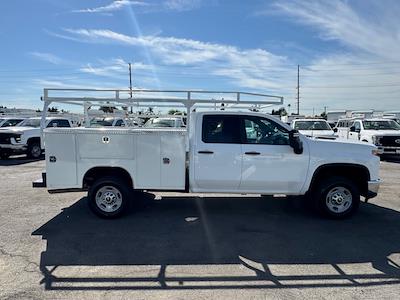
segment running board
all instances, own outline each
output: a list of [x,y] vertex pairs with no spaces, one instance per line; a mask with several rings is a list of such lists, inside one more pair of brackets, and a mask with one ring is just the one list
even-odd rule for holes
[[38,179],[32,182],[32,187],[35,188],[43,188],[47,187],[46,180],[46,173],[44,172],[42,172],[42,178],[40,179]]

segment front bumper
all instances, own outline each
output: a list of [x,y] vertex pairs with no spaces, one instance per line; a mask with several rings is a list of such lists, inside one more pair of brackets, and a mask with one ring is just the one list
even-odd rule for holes
[[381,155],[383,154],[396,155],[400,155],[400,147],[392,146],[377,146],[379,151]]
[[27,145],[23,145],[7,144],[0,144],[0,151],[2,152],[17,153],[21,153],[26,151],[27,149]]
[[368,191],[366,196],[366,200],[376,197],[379,190],[380,185],[381,181],[380,179],[376,180],[372,180],[368,181]]

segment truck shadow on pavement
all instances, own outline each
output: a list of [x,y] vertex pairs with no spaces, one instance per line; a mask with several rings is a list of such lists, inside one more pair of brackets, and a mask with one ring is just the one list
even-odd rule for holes
[[[98,218],[89,211],[84,197],[32,233],[47,240],[47,247],[40,257],[40,269],[44,277],[41,283],[48,289],[72,290],[219,289],[252,288],[279,288],[372,286],[400,284],[400,212],[370,204],[362,204],[359,213],[350,219],[339,221],[321,219],[308,212],[304,207],[300,198],[220,197],[163,197],[160,201],[151,199],[144,205],[120,219],[106,220]],[[370,266],[367,271],[362,268],[347,269],[358,264]],[[117,268],[111,277],[107,268]],[[211,271],[221,265],[218,275]],[[136,268],[127,272],[123,268],[132,266]],[[281,267],[289,266],[282,272],[275,271]],[[145,272],[152,269],[155,273],[150,275]],[[184,272],[175,271],[183,266]],[[323,269],[315,272],[314,267]],[[233,268],[241,270],[238,274]]]
[[8,166],[21,165],[38,161],[43,160],[44,160],[44,154],[43,156],[37,159],[34,159],[28,158],[25,156],[11,157],[7,159],[0,159],[0,166]]

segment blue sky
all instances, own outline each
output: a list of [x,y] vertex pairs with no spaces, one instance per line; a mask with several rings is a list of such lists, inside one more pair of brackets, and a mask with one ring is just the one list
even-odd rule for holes
[[265,92],[284,96],[286,108],[289,103],[293,112],[295,105],[297,64],[300,64],[300,107],[302,113],[321,112],[326,105],[330,109],[359,109],[400,110],[400,29],[398,21],[400,2],[395,0],[298,1],[184,0],[118,0],[67,1],[43,0],[0,1],[0,37],[1,41],[0,72],[0,105],[36,108],[42,106],[39,99],[44,87],[128,88],[128,62],[133,63],[133,85],[140,88],[233,90]]

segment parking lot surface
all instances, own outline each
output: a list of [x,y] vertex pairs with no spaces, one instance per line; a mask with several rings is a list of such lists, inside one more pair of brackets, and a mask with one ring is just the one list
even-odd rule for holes
[[125,217],[114,220],[103,220],[93,215],[86,205],[84,193],[75,193],[51,195],[44,189],[32,189],[31,181],[38,178],[44,167],[44,161],[29,161],[20,157],[0,162],[0,299],[95,299],[99,298],[120,299],[305,299],[319,298],[398,299],[400,292],[400,164],[393,162],[381,162],[381,176],[384,181],[379,196],[368,203],[362,203],[359,212],[353,218],[340,221],[322,219],[308,211],[304,206],[301,198],[261,197],[245,196],[187,195],[168,193],[147,194],[145,201],[134,207]]

